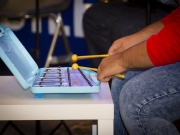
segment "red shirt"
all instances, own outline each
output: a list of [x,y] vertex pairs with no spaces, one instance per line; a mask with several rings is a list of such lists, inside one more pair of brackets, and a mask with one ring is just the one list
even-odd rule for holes
[[161,20],[163,22],[164,26],[162,30],[158,33],[156,35],[152,35],[147,41],[147,51],[150,59],[154,65],[155,66],[161,66],[178,62],[180,62],[180,7],[178,7],[178,8]]

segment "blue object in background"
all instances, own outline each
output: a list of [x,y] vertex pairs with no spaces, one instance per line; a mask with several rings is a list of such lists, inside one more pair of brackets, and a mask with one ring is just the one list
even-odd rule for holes
[[[65,27],[65,30],[68,35],[68,39],[70,46],[71,50],[74,54],[81,55],[87,55],[87,51],[86,44],[84,38],[82,26],[82,18],[85,11],[91,4],[95,3],[100,0],[72,0],[71,4],[70,5],[66,10],[61,13]],[[35,37],[35,30],[34,32],[35,26],[35,20],[33,19],[30,19],[26,20],[22,20],[18,25],[17,21],[16,23],[7,23],[1,24],[12,29],[15,34],[31,55],[31,49],[35,49],[35,42],[36,44]],[[50,18],[41,18],[40,21],[40,63],[39,67],[44,67],[46,59],[51,43],[53,36],[52,30],[55,26],[55,23],[53,26],[52,19]],[[57,56],[65,54],[65,50],[63,44],[62,39],[59,35],[53,55]],[[90,67],[90,61],[88,60],[82,60],[77,62],[79,65],[84,66]]]

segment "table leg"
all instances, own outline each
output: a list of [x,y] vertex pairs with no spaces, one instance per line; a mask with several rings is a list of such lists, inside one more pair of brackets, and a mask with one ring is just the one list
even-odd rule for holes
[[92,135],[97,135],[97,125],[92,125]]
[[98,120],[98,135],[113,135],[113,118],[112,120],[108,119],[110,120]]

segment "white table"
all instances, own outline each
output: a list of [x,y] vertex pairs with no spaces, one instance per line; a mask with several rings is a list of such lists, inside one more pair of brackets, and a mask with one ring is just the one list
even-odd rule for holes
[[24,90],[20,85],[14,76],[0,76],[0,120],[98,120],[98,135],[113,135],[113,131],[114,107],[110,92],[108,83],[101,83],[101,91],[96,94],[45,94],[44,98],[34,98],[34,94],[32,94],[30,90]]

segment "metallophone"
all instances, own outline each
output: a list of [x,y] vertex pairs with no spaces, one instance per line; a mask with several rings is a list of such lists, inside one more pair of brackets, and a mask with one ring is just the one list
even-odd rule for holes
[[[45,92],[46,93],[98,93],[100,90],[100,81],[97,80],[97,72],[96,74],[97,69],[93,68],[83,67],[76,65],[78,64],[73,64],[72,67],[57,67],[41,68],[39,69],[36,63],[16,36],[10,29],[3,26],[0,26],[0,56],[3,61],[7,66],[19,82],[24,89],[26,89],[30,88],[32,93],[35,94],[35,97],[44,97]],[[81,56],[73,55],[72,57],[72,61],[76,61],[79,59],[91,58],[100,57],[106,57],[109,55],[87,56]],[[120,75],[121,78],[123,78],[123,75]]]
[[75,70],[71,68],[73,67],[61,67],[41,68],[39,69],[36,63],[16,36],[10,29],[0,25],[0,57],[2,60],[7,66],[23,88],[26,89],[30,88],[31,92],[36,95],[34,96],[37,97],[43,97],[45,93],[98,93],[100,90],[100,83],[97,79],[97,73],[91,70],[87,69],[81,69]]

